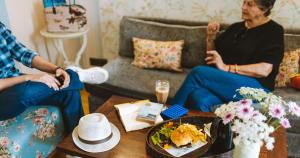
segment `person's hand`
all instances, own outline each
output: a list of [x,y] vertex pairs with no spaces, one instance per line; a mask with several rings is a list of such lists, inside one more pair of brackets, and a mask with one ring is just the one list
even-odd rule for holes
[[220,29],[220,24],[216,22],[210,22],[207,27],[207,40],[215,40],[216,36]]
[[70,76],[69,75],[64,69],[60,68],[56,70],[55,75],[55,76],[59,77],[57,76],[62,76],[64,78],[64,82],[62,86],[59,88],[62,89],[68,87],[70,82]]
[[55,91],[59,90],[60,83],[59,82],[54,76],[44,73],[42,74],[34,74],[28,75],[26,76],[26,80],[29,80],[35,82],[40,82],[46,84],[49,88],[53,88]]
[[228,71],[228,66],[225,64],[224,63],[221,56],[220,55],[217,51],[213,50],[214,51],[207,51],[207,58],[206,56],[205,60],[208,65],[212,65],[212,64],[216,65],[217,68],[224,71]]

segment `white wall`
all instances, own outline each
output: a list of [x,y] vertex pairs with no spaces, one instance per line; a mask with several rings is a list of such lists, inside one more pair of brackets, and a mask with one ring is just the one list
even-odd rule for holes
[[9,23],[7,14],[6,5],[4,0],[0,0],[0,21],[6,25],[8,27],[9,27]]
[[[42,57],[59,65],[62,66],[63,62],[62,55],[58,54],[51,40],[46,40],[40,35],[39,31],[46,25],[44,17],[42,0],[0,0],[5,2],[6,7],[11,30],[17,38],[20,41],[29,48],[34,50],[38,52]],[[90,29],[88,36],[88,44],[87,49],[82,57],[81,62],[82,67],[89,67],[89,57],[101,57],[99,44],[98,43],[100,37],[99,34],[99,27],[98,0],[77,0],[77,4],[82,4],[87,10],[88,22],[88,26]],[[74,39],[66,42],[66,50],[71,59],[74,59],[76,53],[80,46],[80,39]],[[48,53],[51,56],[48,59]],[[46,47],[46,42],[49,47]]]

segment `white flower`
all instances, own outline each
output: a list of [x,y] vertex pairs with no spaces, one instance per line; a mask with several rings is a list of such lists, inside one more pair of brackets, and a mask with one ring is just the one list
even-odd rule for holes
[[300,107],[294,102],[288,102],[289,110],[289,111],[292,115],[296,115],[296,116],[300,117]]
[[252,114],[252,119],[257,122],[261,122],[267,120],[266,116],[265,116],[258,111],[253,111]]
[[275,129],[274,128],[273,126],[269,126],[269,128],[267,130],[268,133],[273,133]]
[[266,144],[266,148],[269,150],[272,150],[274,148],[273,144],[275,141],[276,140],[272,137],[269,137],[265,139]]
[[273,143],[266,143],[266,146],[267,150],[273,150],[274,146]]

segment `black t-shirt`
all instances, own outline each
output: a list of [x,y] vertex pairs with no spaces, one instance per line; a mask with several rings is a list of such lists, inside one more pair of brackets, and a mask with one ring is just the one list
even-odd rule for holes
[[245,26],[244,22],[240,22],[233,24],[223,33],[216,39],[215,44],[216,49],[221,56],[225,64],[236,64],[240,65],[253,64],[263,62],[273,64],[273,68],[271,73],[267,77],[259,78],[255,78],[260,82],[262,86],[270,90],[274,89],[275,78],[278,72],[279,65],[283,57],[284,49],[284,42],[283,33],[284,35],[283,27],[272,20],[255,28],[247,29]]

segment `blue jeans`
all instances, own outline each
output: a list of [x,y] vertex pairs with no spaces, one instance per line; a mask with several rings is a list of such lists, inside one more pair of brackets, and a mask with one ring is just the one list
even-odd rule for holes
[[66,70],[70,76],[70,83],[69,87],[63,89],[58,91],[53,90],[43,83],[30,81],[22,83],[6,89],[0,92],[0,120],[8,119],[16,116],[23,112],[26,108],[30,106],[47,105],[52,105],[56,106],[60,108],[64,117],[65,126],[68,133],[72,131],[76,126],[81,116],[83,116],[83,111],[81,101],[80,91],[83,87],[83,83],[80,82],[77,73],[71,70]]
[[263,88],[264,89],[261,85],[256,79],[249,77],[241,75],[226,72],[212,67],[204,66],[197,66],[189,73],[183,84],[176,94],[172,101],[172,104],[184,105],[188,99],[191,102],[189,106],[194,109],[200,110],[206,112],[210,111],[211,106],[228,102],[236,100],[237,99],[232,97],[236,94],[236,90],[241,87]]

